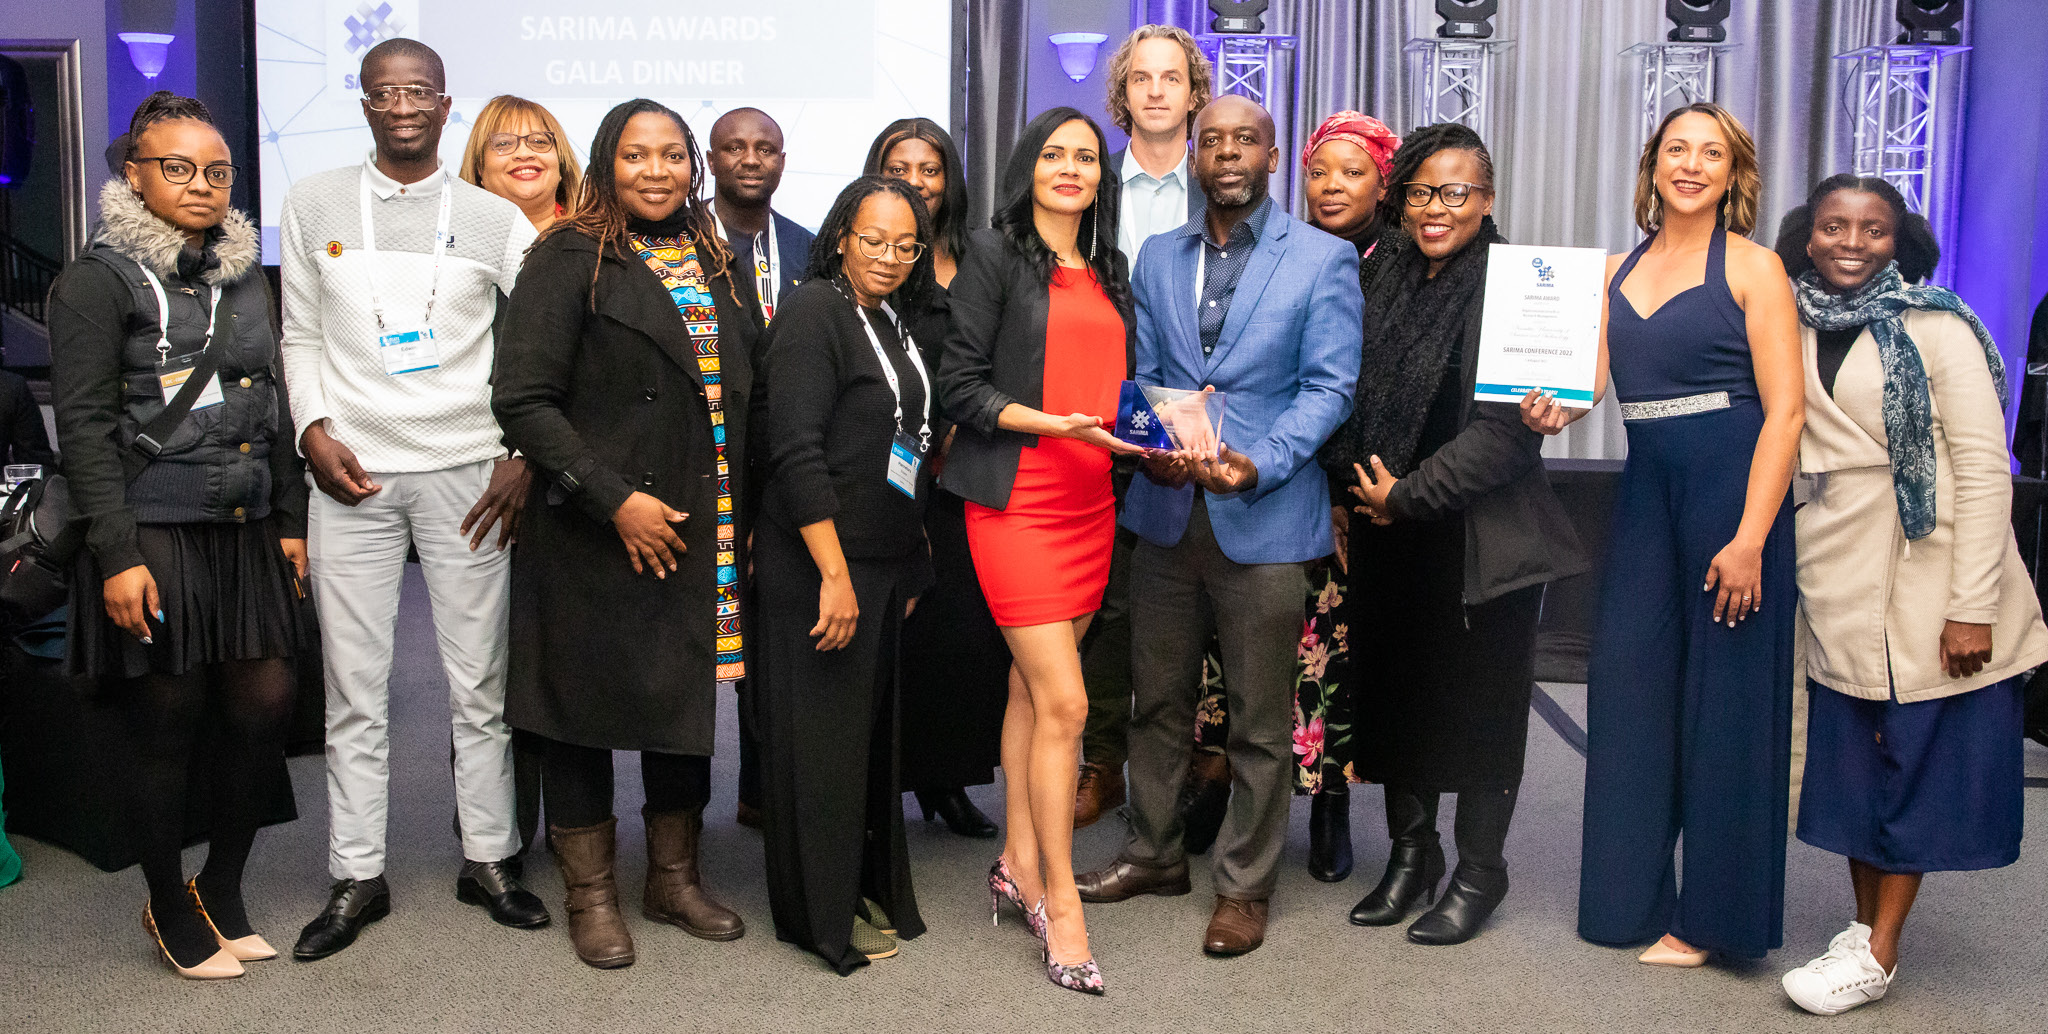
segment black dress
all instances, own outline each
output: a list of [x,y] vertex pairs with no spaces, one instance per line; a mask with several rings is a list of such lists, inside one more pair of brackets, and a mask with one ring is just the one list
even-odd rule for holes
[[[887,482],[895,400],[856,309],[830,281],[811,280],[784,296],[771,328],[763,378],[773,385],[760,430],[771,456],[753,552],[757,605],[751,695],[763,741],[763,817],[768,889],[777,938],[815,952],[843,976],[869,960],[850,946],[853,917],[862,896],[878,901],[904,940],[924,933],[912,886],[900,797],[897,744],[899,650],[905,605],[930,587],[931,569],[922,531],[922,501],[929,491],[929,462],[921,472],[916,499],[906,496]],[[851,642],[836,651],[819,651],[810,632],[818,618],[821,577],[799,530],[826,519],[834,521],[860,612]],[[925,396],[922,380],[887,318],[869,314],[878,338],[897,375],[905,430],[915,435]]]
[[[924,518],[935,579],[916,612],[904,622],[902,650],[901,778],[906,789],[940,790],[992,783],[1000,758],[1000,735],[1008,694],[1009,649],[987,606],[966,541],[964,499],[934,484]],[[929,369],[938,370],[950,324],[947,291],[940,287],[933,303],[911,328]],[[951,422],[934,413],[936,440],[943,441]]]
[[[1350,535],[1349,631],[1354,715],[1354,770],[1364,779],[1424,792],[1461,792],[1518,787],[1522,776],[1533,675],[1533,644],[1543,585],[1528,586],[1469,607],[1464,604],[1465,517],[1430,521],[1399,521],[1383,527],[1355,514]],[[1456,437],[1465,390],[1461,352],[1453,348],[1418,441],[1417,457],[1427,457]]]

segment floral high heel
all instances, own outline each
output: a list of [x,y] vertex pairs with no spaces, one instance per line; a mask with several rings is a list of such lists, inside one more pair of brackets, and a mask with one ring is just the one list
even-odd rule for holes
[[1000,905],[1006,900],[1017,908],[1030,931],[1043,944],[1046,939],[1046,924],[1043,899],[1035,908],[1026,904],[1021,891],[1010,872],[1004,858],[1000,854],[988,873],[988,884],[991,895],[991,926],[999,925]]
[[[1102,997],[1106,993],[1105,982],[1100,970],[1092,956],[1081,963],[1072,965],[1064,964],[1053,961],[1050,956],[1049,942],[1042,936],[1042,958],[1046,965],[1048,979],[1055,984],[1067,989]],[[1041,923],[1045,922],[1044,904],[1042,900],[1035,912]]]

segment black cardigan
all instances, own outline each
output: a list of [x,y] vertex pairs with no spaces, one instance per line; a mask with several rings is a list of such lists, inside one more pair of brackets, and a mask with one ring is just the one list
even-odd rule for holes
[[[830,281],[809,280],[783,297],[771,325],[761,380],[773,385],[757,435],[757,449],[765,444],[768,455],[763,517],[792,533],[821,520],[832,519],[844,553],[850,559],[895,559],[924,555],[923,500],[940,440],[935,434],[919,474],[917,499],[904,495],[886,481],[895,427],[896,402],[852,304]],[[905,433],[918,434],[926,389],[889,320],[876,313],[877,335],[898,376]]]
[[[946,412],[959,426],[940,481],[944,488],[968,500],[995,509],[1005,509],[1014,483],[1021,448],[1036,444],[1037,436],[997,428],[999,412],[1013,402],[1035,409],[1042,407],[1046,327],[1049,309],[1049,289],[1031,263],[999,230],[985,229],[973,233],[948,294],[952,325],[936,387]],[[1126,379],[1135,375],[1136,319],[1126,303],[1117,306],[1126,328]]]

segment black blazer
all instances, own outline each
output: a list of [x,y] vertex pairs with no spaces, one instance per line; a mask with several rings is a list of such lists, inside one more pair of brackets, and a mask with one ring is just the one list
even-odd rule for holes
[[[1016,250],[1000,230],[986,229],[974,231],[950,289],[949,307],[952,323],[936,387],[944,409],[959,427],[939,481],[942,487],[966,499],[994,509],[1006,508],[1023,446],[1036,444],[1037,436],[997,428],[1001,410],[1013,402],[1035,409],[1042,407],[1046,328],[1050,294],[1027,258]],[[1127,304],[1118,304],[1126,329],[1126,379],[1135,372],[1136,320]]]
[[[514,553],[506,718],[515,727],[586,746],[709,755],[715,726],[716,485],[714,444],[703,379],[681,316],[665,288],[637,255],[606,250],[584,234],[559,231],[530,251],[510,300],[506,332],[499,340],[492,406],[507,441],[538,468]],[[750,276],[714,277],[727,455],[734,499],[744,500],[750,400],[759,323]],[[687,550],[665,580],[635,572],[610,520],[634,491],[646,492],[689,517],[675,528]],[[752,514],[736,504],[737,565],[746,570],[745,544]],[[595,313],[590,302],[593,268],[598,271]],[[742,635],[750,630],[743,604]]]

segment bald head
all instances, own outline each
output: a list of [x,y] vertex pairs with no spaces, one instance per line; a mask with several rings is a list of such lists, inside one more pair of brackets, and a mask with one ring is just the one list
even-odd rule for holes
[[779,125],[763,111],[749,106],[726,112],[714,122],[709,137],[709,164],[721,209],[766,209],[780,181],[785,166],[784,139]]
[[1241,95],[1224,95],[1212,101],[1197,114],[1194,132],[1194,174],[1214,209],[1250,209],[1267,196],[1269,177],[1278,170],[1279,150],[1275,145],[1275,126],[1268,111]]
[[769,136],[774,140],[777,152],[782,149],[783,137],[779,124],[765,112],[753,107],[740,107],[727,112],[719,117],[713,124],[709,136],[712,148],[717,149],[722,139],[737,135],[743,137]]
[[1195,124],[1195,130],[1198,134],[1205,125],[1254,125],[1263,133],[1265,143],[1270,146],[1273,142],[1276,134],[1275,125],[1269,112],[1254,101],[1240,95],[1226,94],[1213,100],[1198,113]]

